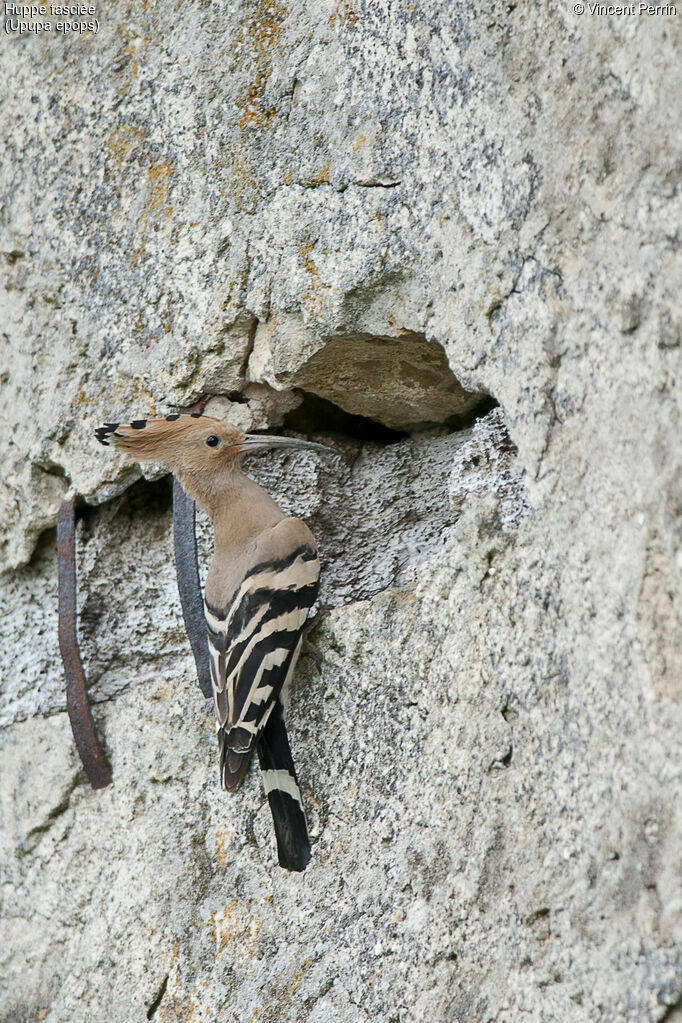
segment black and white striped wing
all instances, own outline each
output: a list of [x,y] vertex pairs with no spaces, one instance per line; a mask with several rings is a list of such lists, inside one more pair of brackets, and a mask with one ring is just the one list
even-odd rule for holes
[[221,779],[226,790],[235,788],[243,774],[282,689],[293,673],[302,643],[302,629],[317,595],[319,572],[319,560],[314,546],[305,543],[285,555],[255,564],[245,575],[226,610],[222,612],[205,601],[212,678],[218,727]]

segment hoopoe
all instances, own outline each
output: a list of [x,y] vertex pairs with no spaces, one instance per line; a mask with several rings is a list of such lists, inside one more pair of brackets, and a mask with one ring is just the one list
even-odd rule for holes
[[110,442],[136,462],[165,462],[190,496],[210,515],[214,529],[214,554],[205,582],[204,603],[218,734],[221,783],[228,791],[237,788],[256,747],[275,826],[280,864],[290,870],[303,870],[310,860],[310,849],[302,803],[282,715],[280,692],[293,673],[302,645],[304,625],[317,594],[320,568],[314,536],[302,520],[286,516],[266,491],[241,472],[241,456],[268,448],[294,447],[330,451],[322,445],[285,437],[249,435],[223,421],[197,413],[168,415],[165,419],[139,420],[128,424],[108,423],[94,431],[103,446]]

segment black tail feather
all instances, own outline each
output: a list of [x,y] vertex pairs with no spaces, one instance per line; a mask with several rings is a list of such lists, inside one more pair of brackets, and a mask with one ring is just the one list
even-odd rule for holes
[[311,858],[311,850],[302,803],[280,701],[278,700],[261,735],[258,746],[258,756],[274,824],[280,866],[291,871],[303,872]]

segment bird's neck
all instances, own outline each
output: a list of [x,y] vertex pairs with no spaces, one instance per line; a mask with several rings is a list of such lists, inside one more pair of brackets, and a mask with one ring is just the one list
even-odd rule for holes
[[214,489],[209,498],[204,505],[213,522],[215,538],[214,543],[215,555],[230,554],[236,550],[242,550],[249,541],[284,518],[284,514],[264,489],[237,470],[232,475],[227,485]]
[[217,558],[232,557],[263,531],[271,527],[285,517],[283,513],[265,490],[242,473],[238,465],[229,463],[212,474],[194,473],[185,466],[173,467],[184,489],[210,516],[214,529],[214,552]]

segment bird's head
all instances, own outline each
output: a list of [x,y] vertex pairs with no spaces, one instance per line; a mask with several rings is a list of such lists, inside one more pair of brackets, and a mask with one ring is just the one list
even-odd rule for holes
[[161,419],[135,420],[129,423],[108,423],[95,430],[95,436],[105,446],[112,445],[135,462],[164,462],[176,473],[187,467],[200,471],[215,471],[218,467],[238,458],[241,445],[246,441],[246,435],[237,428],[220,420],[198,414],[174,414]]
[[203,503],[201,495],[212,488],[212,481],[239,468],[241,457],[249,453],[270,448],[293,447],[315,449],[329,453],[329,449],[321,445],[293,438],[265,435],[246,434],[238,428],[221,420],[196,413],[170,415],[160,419],[138,420],[127,423],[107,423],[95,430],[95,437],[105,446],[113,445],[135,462],[161,462],[167,464],[188,491]]

